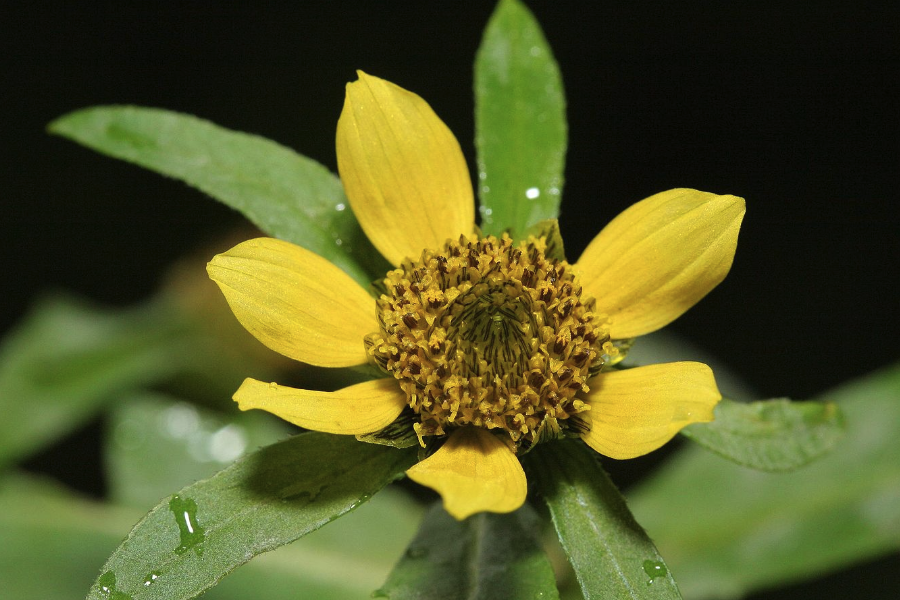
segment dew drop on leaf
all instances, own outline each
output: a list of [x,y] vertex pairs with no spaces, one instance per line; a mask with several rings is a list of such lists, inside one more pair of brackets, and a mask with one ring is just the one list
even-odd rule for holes
[[98,583],[102,597],[111,600],[132,600],[131,596],[116,589],[116,575],[111,571],[107,571],[98,579]]
[[197,506],[195,500],[188,498],[182,498],[176,493],[169,502],[169,508],[174,517],[180,533],[180,545],[174,549],[176,554],[181,554],[190,549],[194,548],[198,555],[203,554],[200,545],[205,539],[205,532],[197,518]]
[[661,562],[649,560],[645,560],[643,563],[643,570],[650,578],[648,582],[648,585],[652,584],[657,577],[665,577],[667,574],[666,566]]

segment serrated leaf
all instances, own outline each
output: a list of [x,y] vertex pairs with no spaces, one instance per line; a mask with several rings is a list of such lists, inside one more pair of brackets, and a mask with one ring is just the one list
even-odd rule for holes
[[380,275],[389,269],[366,238],[352,213],[338,178],[320,164],[270,140],[257,136],[229,130],[193,116],[159,109],[128,106],[100,106],[77,111],[59,118],[49,125],[49,132],[65,137],[104,154],[127,161],[187,183],[240,212],[269,235],[300,245],[330,260],[366,287],[371,279],[367,268]]
[[192,336],[186,323],[172,306],[162,302],[153,302],[137,308],[111,312],[106,312],[70,298],[56,297],[39,302],[21,324],[3,342],[0,352],[0,461],[0,467],[21,457],[80,425],[121,390],[149,384],[170,376],[183,368],[184,362],[180,357],[188,353]]
[[536,480],[539,491],[548,505],[555,529],[573,567],[586,600],[614,598],[649,599],[680,599],[681,595],[665,562],[648,536],[631,514],[624,499],[599,464],[596,455],[579,440],[563,440],[539,446],[526,456],[529,478]]
[[394,600],[522,600],[559,597],[552,568],[540,545],[539,536],[541,528],[539,520],[527,504],[512,514],[481,513],[463,521],[458,521],[436,504],[426,514],[419,532],[380,590],[372,596]]
[[567,140],[564,95],[560,71],[536,19],[519,0],[501,0],[487,26],[475,60],[476,139],[481,226],[484,233],[497,235],[508,230],[514,239],[520,237],[530,225],[542,220],[557,218],[561,196]]
[[[359,506],[389,482],[402,474],[415,460],[416,452],[360,443],[351,437],[309,432],[267,447],[241,460],[210,478],[188,487],[157,505],[132,531],[103,567],[101,575],[88,594],[88,600],[107,600],[113,592],[129,595],[133,599],[175,600],[195,597],[212,586],[229,572],[254,556],[295,540]],[[150,585],[146,584],[147,574],[156,574]]]
[[686,595],[694,599],[739,597],[754,590],[808,578],[900,548],[900,366],[896,366],[824,394],[822,400],[838,404],[844,415],[847,430],[835,451],[796,472],[773,474],[742,468],[698,448],[687,448],[657,470],[657,475],[630,494],[632,508],[667,557]]
[[714,422],[695,424],[682,430],[682,434],[717,454],[744,466],[766,471],[789,471],[807,464],[827,453],[837,444],[843,434],[843,419],[838,407],[832,403],[808,402],[792,402],[786,399],[777,399],[747,403],[738,403],[725,399],[716,406]]

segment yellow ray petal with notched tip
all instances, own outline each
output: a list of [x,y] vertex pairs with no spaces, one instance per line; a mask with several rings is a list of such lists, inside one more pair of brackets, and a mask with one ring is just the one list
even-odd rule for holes
[[447,239],[471,234],[474,223],[474,202],[472,186],[465,160],[456,138],[422,98],[389,82],[358,71],[359,80],[347,85],[345,103],[338,124],[336,142],[338,169],[352,209],[362,228],[375,247],[395,266],[407,258],[418,259],[423,249],[440,249]]
[[435,490],[442,496],[445,510],[460,521],[473,514],[484,511],[503,513],[511,512],[517,509],[524,503],[527,493],[526,476],[517,458],[510,448],[487,430],[476,427],[463,427],[452,433],[444,445],[430,457],[410,468],[406,473],[412,480]]
[[316,366],[339,367],[359,365],[367,362],[363,336],[377,329],[374,301],[354,280],[327,260],[298,246],[272,238],[258,238],[241,243],[230,250],[213,258],[207,268],[210,278],[218,284],[236,317],[247,330],[268,347],[288,357]]
[[582,437],[589,446],[601,454],[618,459],[634,458],[651,452],[667,442],[684,427],[692,423],[713,421],[713,409],[721,398],[711,369],[705,364],[693,362],[676,362],[602,373],[593,379],[586,401],[591,410],[578,414],[591,428]]
[[395,420],[406,404],[406,397],[393,378],[368,381],[347,387],[334,392],[326,392],[298,389],[271,383],[264,383],[247,377],[233,397],[241,410],[262,409],[290,422],[307,429],[328,433],[354,435],[377,432]]
[[744,200],[734,196],[723,196],[687,189],[674,189],[654,195],[626,209],[604,228],[588,246],[577,262],[584,294],[596,298],[597,311],[610,316],[612,339],[623,339],[645,334],[663,327],[681,315],[722,281],[730,269],[736,248],[739,229],[745,212]]

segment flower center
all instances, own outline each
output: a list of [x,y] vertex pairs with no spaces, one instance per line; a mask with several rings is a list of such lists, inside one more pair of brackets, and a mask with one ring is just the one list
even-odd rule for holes
[[413,425],[422,445],[424,436],[442,436],[461,426],[476,426],[505,432],[517,450],[529,448],[544,436],[557,435],[568,427],[568,418],[589,408],[575,395],[588,391],[587,381],[600,370],[607,358],[617,353],[610,340],[606,317],[594,313],[594,299],[583,297],[569,263],[545,257],[545,238],[530,238],[515,248],[507,235],[500,239],[491,236],[471,241],[466,238],[447,242],[441,251],[424,251],[418,262],[407,262],[389,273],[384,281],[385,291],[377,302],[377,316],[381,330],[366,337],[367,350],[379,367],[396,377],[419,421]]

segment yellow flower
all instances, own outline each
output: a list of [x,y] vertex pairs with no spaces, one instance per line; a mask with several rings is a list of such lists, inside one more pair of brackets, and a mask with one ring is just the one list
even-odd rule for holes
[[306,249],[272,238],[253,239],[213,258],[207,269],[242,324],[266,346],[298,361],[330,368],[375,363],[386,376],[331,393],[297,389],[247,379],[234,396],[241,409],[262,408],[302,427],[337,434],[370,434],[389,426],[405,410],[412,413],[420,443],[433,453],[406,472],[409,477],[440,492],[447,510],[459,520],[479,511],[509,512],[526,500],[526,478],[517,456],[536,443],[564,435],[578,435],[594,450],[617,459],[636,457],[662,446],[687,424],[712,420],[719,394],[710,368],[700,363],[684,362],[615,370],[601,368],[617,361],[620,345],[672,322],[723,280],[731,266],[744,209],[743,199],[683,189],[661,192],[628,208],[599,233],[574,265],[550,258],[545,239],[532,237],[515,245],[508,237],[477,236],[471,180],[458,141],[423,99],[393,84],[360,72],[358,81],[350,83],[336,133],[339,173],[353,212],[372,243],[396,268],[384,279],[384,291],[377,300],[333,264]]

